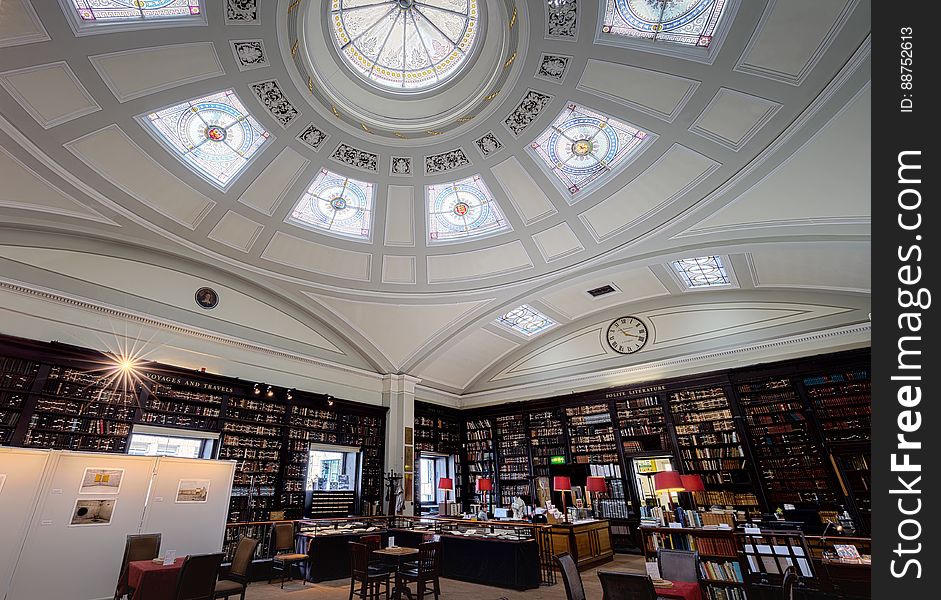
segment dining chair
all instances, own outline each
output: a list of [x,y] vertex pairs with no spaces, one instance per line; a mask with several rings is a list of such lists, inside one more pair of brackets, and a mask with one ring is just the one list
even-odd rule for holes
[[599,571],[598,575],[602,586],[603,598],[607,600],[657,600],[657,594],[652,581],[648,575],[621,572]]
[[[293,566],[307,561],[308,557],[307,553],[296,553],[295,531],[293,522],[280,522],[274,524],[271,531],[271,546],[273,557],[270,577],[268,583],[272,582],[276,573],[280,573],[281,579],[281,589],[283,589],[286,575],[289,581],[294,579],[290,570]],[[301,580],[306,584],[306,577]]]
[[161,533],[153,533],[151,534],[133,534],[127,535],[126,542],[114,598],[114,600],[118,600],[130,591],[123,588],[126,581],[128,566],[130,562],[144,560],[150,560],[158,557],[161,543]]
[[562,553],[553,557],[559,568],[563,581],[567,600],[586,600],[586,597],[580,573],[574,560],[569,553]]
[[418,548],[419,552],[417,564],[414,568],[403,567],[397,574],[397,590],[401,581],[406,585],[414,581],[417,585],[416,594],[417,600],[424,600],[425,593],[432,592],[435,600],[438,600],[440,593],[440,576],[441,542],[422,542]]
[[[349,545],[351,561],[351,571],[349,600],[353,599],[354,595],[358,595],[363,600],[378,600],[381,586],[385,587],[385,598],[388,600],[391,591],[390,586],[391,571],[387,570],[383,571],[373,571],[370,567],[368,562],[369,552],[366,545],[361,543],[350,541]],[[357,583],[361,585],[357,591],[356,587]]]
[[224,556],[221,552],[212,554],[188,555],[184,560],[179,576],[173,600],[214,600],[215,585]]
[[240,600],[245,600],[245,595],[248,583],[248,571],[260,540],[247,537],[242,537],[239,541],[228,572],[225,576],[220,578],[215,585],[214,598],[228,598],[233,595],[240,594]]
[[698,552],[666,549],[660,549],[658,552],[658,567],[661,578],[669,581],[692,582],[699,582],[700,577],[699,560]]
[[374,552],[382,548],[382,539],[380,535],[367,535],[359,538],[359,542],[366,546],[368,568],[370,572],[377,573],[385,572],[390,573],[394,570],[394,566],[388,564],[381,559],[376,557]]

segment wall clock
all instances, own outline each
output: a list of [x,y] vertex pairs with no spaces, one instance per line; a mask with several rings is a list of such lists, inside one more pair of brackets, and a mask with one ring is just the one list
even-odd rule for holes
[[631,316],[626,316],[617,319],[608,326],[606,337],[607,342],[614,351],[623,354],[631,354],[636,352],[643,348],[647,341],[648,337],[648,331],[646,325],[638,318]]

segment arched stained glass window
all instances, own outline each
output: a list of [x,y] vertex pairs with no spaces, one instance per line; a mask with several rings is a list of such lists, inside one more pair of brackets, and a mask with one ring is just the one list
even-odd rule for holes
[[527,336],[535,335],[555,325],[555,321],[528,305],[525,304],[503,315],[496,320],[497,324]]
[[201,11],[199,0],[71,0],[81,21],[101,21],[134,20],[157,18],[169,18],[199,15]]
[[451,78],[464,66],[478,36],[478,0],[332,0],[331,17],[335,43],[339,52],[356,73],[369,82],[384,88],[402,90],[417,90],[431,88]]
[[721,256],[708,256],[683,259],[672,262],[672,266],[688,289],[729,285],[731,281]]
[[322,168],[297,204],[288,218],[289,222],[346,237],[362,240],[370,240],[375,188],[374,184],[355,180]]
[[429,241],[433,243],[459,240],[464,238],[488,235],[511,229],[495,200],[479,174],[462,180],[450,183],[429,185],[426,189],[428,212],[428,223]]
[[569,103],[553,122],[531,145],[531,149],[542,161],[548,170],[553,174],[573,198],[592,184],[596,183],[626,164],[626,159],[635,153],[648,138],[649,134],[623,122],[573,103]]
[[200,98],[191,100],[148,114],[144,120],[161,141],[193,170],[223,189],[244,168],[269,137],[269,133],[252,117],[232,90],[226,90]]
[[602,28],[602,32],[629,37],[645,38],[692,46],[709,47],[728,0],[606,0]]

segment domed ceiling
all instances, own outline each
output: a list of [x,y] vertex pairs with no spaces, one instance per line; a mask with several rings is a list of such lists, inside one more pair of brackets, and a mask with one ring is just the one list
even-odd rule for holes
[[[0,9],[0,282],[6,333],[101,346],[105,337],[135,335],[154,357],[248,377],[283,379],[286,385],[336,384],[348,397],[368,397],[383,373],[413,374],[429,400],[466,404],[543,395],[579,386],[606,385],[868,343],[870,209],[870,3],[864,0],[330,0],[49,0],[3,0]],[[608,323],[627,314],[638,318],[648,339],[636,353],[608,342]],[[220,305],[208,311],[192,300],[203,285],[219,291]]]

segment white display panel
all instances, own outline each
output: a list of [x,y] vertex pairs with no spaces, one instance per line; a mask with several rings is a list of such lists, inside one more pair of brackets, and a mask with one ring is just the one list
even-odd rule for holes
[[7,593],[16,562],[27,533],[34,508],[35,509],[40,488],[51,453],[46,450],[34,450],[0,447],[0,533],[0,598],[5,598]]
[[[113,598],[127,535],[139,532],[145,502],[156,463],[156,458],[99,453],[53,452],[51,456],[35,513],[6,600],[37,600],[41,598],[67,598],[77,600]],[[118,494],[82,483],[88,468],[117,470],[124,469]],[[91,522],[90,513],[83,516],[76,524],[72,523],[77,501],[92,503],[99,500],[114,501],[113,511],[105,522]]]
[[[150,498],[143,518],[142,533],[158,532],[162,534],[162,551],[175,551],[177,556],[202,553],[219,552],[222,546],[235,467],[235,462],[161,457],[158,461],[156,476],[152,484]],[[204,502],[199,492],[191,491],[202,487],[205,482],[208,486]],[[180,499],[181,482],[186,482]]]

